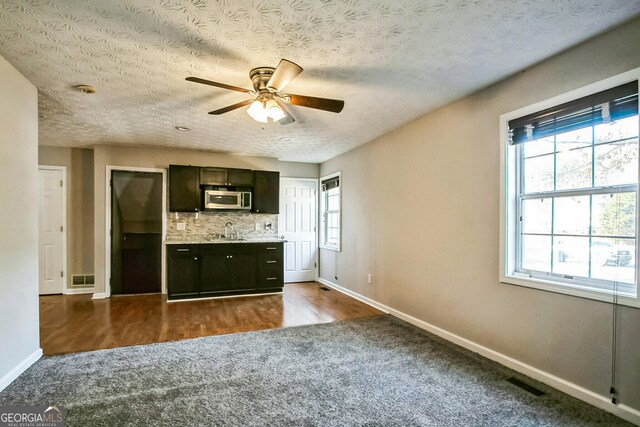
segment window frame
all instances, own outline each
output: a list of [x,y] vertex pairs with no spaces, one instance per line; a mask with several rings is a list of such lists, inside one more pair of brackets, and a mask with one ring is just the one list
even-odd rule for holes
[[[319,205],[320,209],[320,235],[319,248],[339,252],[341,252],[342,240],[342,203],[343,185],[340,171],[339,171],[321,177],[319,181],[320,185],[319,197],[320,201]],[[337,177],[339,181],[339,189],[338,200],[339,204],[338,215],[338,244],[327,243],[327,229],[328,225],[327,220],[328,209],[327,204],[327,191],[322,190],[322,182],[328,179],[334,178]]]
[[[520,162],[517,157],[522,148],[509,144],[508,121],[521,117],[636,80],[640,81],[640,67],[626,72],[511,112],[501,115],[499,119],[500,147],[500,228],[499,279],[501,283],[520,286],[600,301],[617,303],[633,307],[640,308],[640,266],[636,265],[636,297],[617,295],[608,290],[598,290],[586,285],[595,281],[564,280],[560,277],[541,277],[541,275],[521,273],[516,270],[519,253],[518,237],[519,225],[517,221],[517,215],[520,210],[516,181],[520,173],[519,169]],[[636,246],[635,255],[636,263],[640,254],[640,198],[637,198],[636,209]],[[640,130],[640,115],[637,123]],[[640,171],[638,182],[640,184]]]

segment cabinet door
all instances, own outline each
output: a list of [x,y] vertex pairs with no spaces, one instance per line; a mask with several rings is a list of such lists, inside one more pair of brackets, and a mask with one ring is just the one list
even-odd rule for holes
[[228,185],[232,186],[253,187],[254,183],[254,173],[252,170],[244,169],[227,169],[227,177]]
[[256,289],[257,269],[255,253],[237,253],[232,255],[231,256],[231,265],[233,288],[234,291],[240,291]]
[[193,297],[198,295],[199,261],[197,251],[194,247],[184,246],[177,247],[173,246],[167,248],[167,279],[168,295],[170,299],[175,296],[180,297]]
[[193,212],[198,211],[200,207],[199,167],[170,165],[169,170],[169,208],[171,212]]
[[229,244],[213,244],[201,247],[200,262],[200,293],[203,295],[227,292],[233,289],[231,270],[231,259],[229,253]]
[[219,168],[200,168],[200,185],[221,185],[225,186],[228,185],[228,176],[227,169]]
[[263,171],[254,171],[254,187],[252,211],[258,213],[264,213],[279,214],[279,172]]

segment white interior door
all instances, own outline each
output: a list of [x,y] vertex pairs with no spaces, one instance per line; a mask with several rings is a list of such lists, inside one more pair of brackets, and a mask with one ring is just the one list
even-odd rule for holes
[[311,281],[316,280],[317,256],[316,220],[317,211],[316,204],[317,180],[292,178],[281,178],[280,189],[280,200],[279,233],[284,236],[286,242],[284,246],[284,283]]
[[63,181],[63,170],[39,169],[39,294],[58,294],[63,293],[64,285],[63,249],[63,189],[61,185]]

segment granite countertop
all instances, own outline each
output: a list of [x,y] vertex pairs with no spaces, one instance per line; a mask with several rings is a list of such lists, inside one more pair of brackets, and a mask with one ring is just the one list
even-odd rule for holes
[[233,240],[231,239],[208,239],[204,240],[200,239],[192,239],[168,240],[163,243],[168,245],[181,244],[225,244],[230,243],[234,244],[247,243],[269,243],[286,242],[286,240],[273,237],[271,238],[262,238],[240,239]]

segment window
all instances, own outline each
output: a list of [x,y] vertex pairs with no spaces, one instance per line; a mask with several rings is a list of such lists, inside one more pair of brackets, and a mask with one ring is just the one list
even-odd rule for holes
[[322,248],[340,251],[341,243],[341,191],[340,187],[341,183],[340,172],[338,172],[321,178],[321,214],[322,222],[320,247]]
[[637,79],[630,82],[627,74],[625,83],[610,87],[616,78],[607,82],[609,87],[595,91],[591,87],[576,91],[581,96],[562,97],[503,116],[501,120],[504,132],[503,195],[501,278],[504,282],[611,301],[612,293],[633,305],[638,305],[636,256],[637,252],[639,133]]

